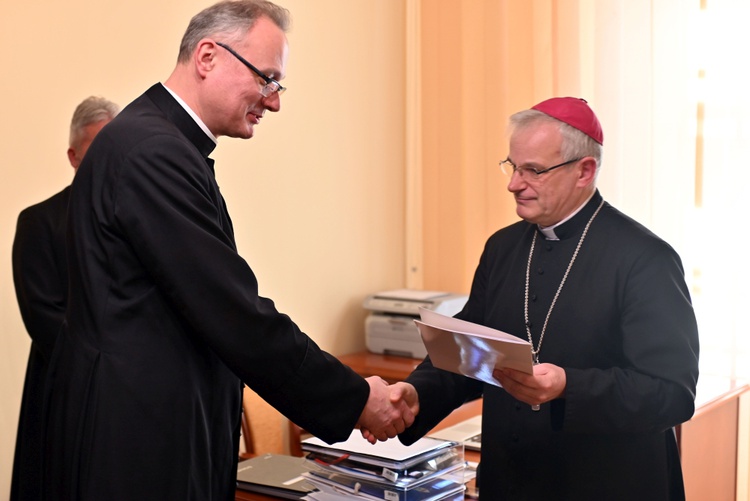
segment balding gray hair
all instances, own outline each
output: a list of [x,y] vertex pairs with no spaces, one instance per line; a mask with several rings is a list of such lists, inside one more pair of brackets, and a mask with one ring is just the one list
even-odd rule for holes
[[291,21],[289,11],[267,0],[225,0],[203,10],[192,18],[181,41],[178,58],[178,62],[183,63],[188,61],[202,39],[213,37],[220,34],[230,38],[221,41],[232,42],[245,36],[259,18],[267,17],[284,32],[288,31]]
[[91,124],[106,120],[112,120],[119,112],[119,106],[116,104],[102,97],[91,96],[87,98],[78,105],[75,110],[72,118],[70,127],[69,144],[70,147],[75,147],[79,141],[85,127]]

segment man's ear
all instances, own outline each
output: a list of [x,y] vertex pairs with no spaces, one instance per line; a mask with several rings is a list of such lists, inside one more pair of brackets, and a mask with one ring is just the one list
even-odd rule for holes
[[76,171],[80,163],[76,156],[76,152],[74,148],[70,147],[67,151],[67,154],[70,164]]
[[216,57],[217,47],[216,43],[209,39],[202,39],[194,52],[193,60],[195,64],[196,70],[201,77],[205,78],[206,74],[214,68],[216,63]]
[[591,184],[595,181],[597,172],[597,161],[592,157],[584,157],[580,162],[580,172],[578,181],[577,185],[582,187],[587,186]]

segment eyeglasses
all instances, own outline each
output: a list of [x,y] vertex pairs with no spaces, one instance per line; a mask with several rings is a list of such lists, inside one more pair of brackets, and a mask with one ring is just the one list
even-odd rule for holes
[[284,93],[287,89],[281,85],[278,81],[269,77],[245,59],[230,47],[223,43],[217,42],[216,43],[228,51],[253,72],[264,80],[265,84],[261,90],[261,94],[265,97],[269,97],[276,92],[280,95]]
[[540,176],[553,170],[578,161],[584,157],[579,157],[541,170],[528,166],[524,166],[518,167],[508,158],[500,162],[499,164],[504,174],[511,178],[514,173],[518,173],[522,179],[529,180],[535,180]]

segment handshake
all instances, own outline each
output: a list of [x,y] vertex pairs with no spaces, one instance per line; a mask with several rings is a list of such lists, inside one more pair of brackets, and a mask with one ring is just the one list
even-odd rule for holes
[[360,429],[363,437],[373,444],[378,441],[383,441],[395,437],[411,425],[419,411],[419,399],[415,388],[410,384],[401,382],[390,385],[378,376],[372,376],[366,379],[370,387],[370,393],[363,411],[360,416],[356,427]]

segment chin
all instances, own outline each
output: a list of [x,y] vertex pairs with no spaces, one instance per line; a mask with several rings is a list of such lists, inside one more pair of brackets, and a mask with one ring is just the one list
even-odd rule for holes
[[254,134],[254,130],[252,128],[239,131],[235,131],[226,135],[229,137],[241,139],[248,139],[252,138]]
[[530,211],[524,210],[520,208],[517,208],[516,212],[519,217],[525,221],[531,224],[538,224],[538,219],[539,215],[534,213]]

